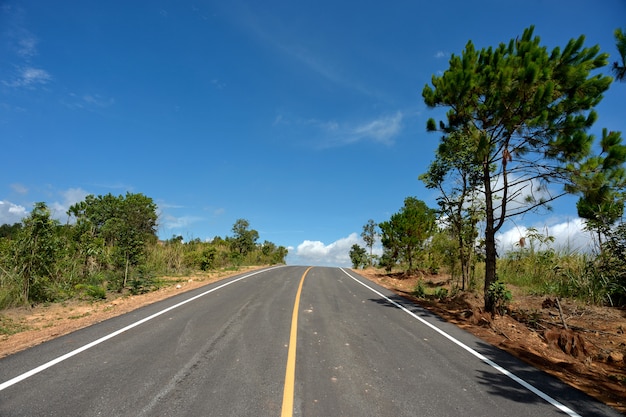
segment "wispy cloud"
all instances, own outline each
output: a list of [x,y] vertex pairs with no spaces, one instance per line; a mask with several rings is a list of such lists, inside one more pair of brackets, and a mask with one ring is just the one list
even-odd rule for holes
[[27,31],[24,31],[17,41],[17,53],[21,58],[29,59],[36,55],[37,55],[37,45],[38,41],[36,37]]
[[52,77],[46,70],[29,66],[18,68],[17,74],[13,80],[7,81],[3,81],[3,84],[10,87],[20,88],[21,87],[33,88],[38,85],[43,85],[52,80]]
[[215,89],[220,90],[226,88],[226,83],[218,79],[212,79],[211,82],[212,85]]
[[52,80],[51,74],[46,70],[37,66],[33,62],[33,58],[38,55],[38,38],[23,26],[23,11],[20,9],[5,8],[4,10],[8,15],[6,20],[12,23],[6,28],[6,32],[10,47],[16,54],[12,57],[4,57],[5,61],[11,62],[16,69],[12,79],[6,80],[2,80],[2,84],[9,87],[16,88],[34,88],[46,84]]
[[83,100],[85,103],[99,107],[107,107],[111,106],[115,104],[115,100],[112,98],[105,98],[99,95],[93,95],[87,94],[83,96]]
[[403,115],[400,111],[395,114],[390,116],[386,116],[375,120],[370,121],[353,129],[352,135],[359,140],[360,138],[371,139],[377,142],[388,144],[393,143],[393,138],[401,131]]
[[256,41],[265,44],[284,56],[298,63],[303,67],[327,81],[341,87],[364,95],[381,99],[388,99],[385,95],[365,83],[359,83],[353,70],[346,68],[346,62],[331,58],[326,51],[331,45],[327,45],[324,49],[317,46],[319,38],[312,42],[296,31],[284,31],[291,26],[282,21],[276,16],[265,10],[256,10],[247,3],[239,2],[232,2],[235,4],[233,18],[234,22],[238,25]]
[[23,195],[28,193],[28,188],[23,185],[23,184],[18,183],[14,183],[10,185],[11,189],[17,193]]
[[396,136],[398,136],[402,130],[402,122],[405,115],[399,111],[394,114],[381,116],[377,118],[356,123],[340,123],[335,121],[319,122],[314,122],[322,132],[322,137],[317,144],[320,148],[329,148],[349,145],[366,141],[388,145],[392,145]]
[[435,58],[440,59],[448,57],[450,54],[446,52],[442,51],[437,51],[435,54]]
[[92,110],[103,109],[115,105],[115,99],[112,97],[105,97],[98,94],[85,94],[81,95],[74,93],[70,93],[67,97],[62,99],[60,102],[70,109],[77,109]]

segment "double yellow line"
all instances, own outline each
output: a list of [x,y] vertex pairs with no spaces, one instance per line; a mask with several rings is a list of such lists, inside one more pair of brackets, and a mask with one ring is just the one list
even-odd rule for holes
[[283,399],[281,417],[291,417],[293,414],[295,375],[297,334],[299,306],[304,279],[312,267],[309,267],[304,273],[300,281],[296,296],[293,310],[287,361],[285,380]]

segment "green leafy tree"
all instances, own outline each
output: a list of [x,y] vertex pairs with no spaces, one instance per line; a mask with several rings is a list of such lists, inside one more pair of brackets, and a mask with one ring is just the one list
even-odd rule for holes
[[285,262],[285,258],[288,252],[286,248],[282,246],[277,246],[273,243],[265,240],[261,247],[261,256],[262,254],[261,262],[265,263],[269,263],[270,265],[277,264]]
[[616,41],[616,45],[621,61],[615,61],[612,68],[616,78],[616,80],[623,82],[626,78],[626,35],[622,29],[619,28],[614,31]]
[[14,264],[17,269],[17,275],[22,279],[22,296],[24,302],[33,301],[48,301],[45,289],[46,283],[52,274],[59,247],[56,231],[59,225],[57,221],[51,218],[51,214],[45,203],[37,202],[29,215],[23,221],[23,227],[18,230],[17,237],[13,242]]
[[5,224],[0,225],[0,238],[7,238],[11,239],[14,238],[22,227],[22,223],[14,223],[13,225]]
[[567,184],[570,180],[569,166],[584,159],[590,154],[594,137],[586,132],[598,118],[594,109],[611,83],[611,77],[600,74],[592,75],[592,71],[607,65],[608,55],[600,53],[599,46],[584,47],[584,36],[570,40],[563,49],[556,47],[550,53],[533,34],[535,28],[530,26],[521,37],[499,45],[477,50],[470,40],[460,56],[452,55],[448,69],[440,76],[432,76],[432,87],[426,84],[422,93],[425,103],[430,107],[447,106],[446,122],[437,123],[431,118],[427,124],[428,131],[441,130],[446,134],[471,132],[481,173],[480,191],[483,195],[485,231],[485,309],[493,313],[496,305],[488,290],[496,280],[496,235],[507,218],[533,210],[546,205],[566,192],[555,192],[546,185],[553,183]]
[[600,247],[602,247],[602,236],[622,217],[624,210],[626,179],[626,171],[623,166],[626,159],[626,146],[622,145],[620,133],[614,132],[607,132],[604,128],[600,142],[601,154],[589,157],[580,164],[570,167],[572,174],[572,183],[567,188],[570,192],[580,195],[577,205],[578,215],[586,220],[587,228],[592,231],[596,232]]
[[284,264],[286,261],[286,257],[288,254],[288,249],[281,245],[276,248],[272,255],[271,264]]
[[249,229],[250,223],[244,219],[237,219],[232,228],[234,235],[231,244],[232,250],[242,256],[244,256],[255,249],[256,243],[259,237],[259,235],[257,231],[253,229]]
[[474,254],[478,232],[477,225],[481,218],[480,209],[479,189],[482,178],[481,165],[477,157],[477,142],[475,136],[477,132],[471,129],[466,129],[452,132],[443,136],[436,152],[436,157],[429,167],[428,171],[420,176],[427,188],[438,190],[440,194],[437,200],[440,208],[440,219],[445,228],[456,238],[457,255],[461,268],[461,289],[464,290],[466,284],[469,280],[475,258]]
[[395,263],[399,260],[403,260],[407,265],[407,273],[411,274],[414,270],[415,262],[423,252],[427,239],[431,237],[435,230],[436,215],[436,211],[428,207],[424,202],[413,197],[407,197],[404,202],[404,205],[399,212],[392,215],[390,220],[379,224],[381,231],[381,239],[385,252],[384,254],[385,262]]
[[373,262],[373,245],[375,244],[377,236],[379,235],[377,230],[378,226],[373,219],[369,219],[367,223],[363,226],[363,230],[361,235],[366,245],[369,249],[369,266],[372,266]]
[[[107,253],[114,269],[123,275],[123,279],[119,286],[126,287],[130,269],[141,265],[144,260],[147,244],[156,242],[156,228],[157,222],[156,205],[152,199],[142,194],[127,193],[116,197],[111,194],[96,197],[92,195],[88,195],[85,200],[70,207],[68,214],[76,218],[77,237],[82,245],[82,251],[87,261],[93,259],[93,255]],[[104,263],[107,258],[101,257],[97,260]]]
[[357,244],[353,244],[349,253],[350,258],[354,269],[362,268],[368,265],[368,258],[367,254],[366,249],[361,247]]

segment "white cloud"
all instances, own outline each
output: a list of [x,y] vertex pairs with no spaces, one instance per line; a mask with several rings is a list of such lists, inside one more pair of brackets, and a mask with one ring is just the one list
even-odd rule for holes
[[[288,248],[289,252],[287,259],[288,264],[294,264],[324,266],[328,266],[351,267],[352,265],[349,255],[351,247],[355,244],[365,248],[365,244],[357,233],[352,233],[348,236],[340,239],[327,245],[320,241],[304,240],[294,251],[292,247]],[[378,255],[382,252],[381,248],[375,247],[373,252]]]
[[48,205],[51,212],[52,217],[58,220],[63,221],[67,221],[67,212],[71,206],[75,204],[84,200],[89,193],[81,188],[71,188],[67,190],[60,192],[62,199],[61,201],[55,201]]
[[[539,226],[535,226],[538,232],[545,236],[550,236],[554,237],[554,242],[550,243],[550,247],[558,251],[571,252],[589,252],[595,247],[593,237],[591,233],[585,230],[585,221],[579,218],[575,218],[550,225]],[[517,227],[513,227],[501,233],[496,236],[498,243],[498,251],[499,255],[504,255],[507,251],[514,250],[522,237],[527,237],[529,227],[523,226]]]
[[[67,212],[70,206],[76,203],[84,200],[88,193],[80,188],[71,188],[58,193],[62,199],[51,202],[44,201],[50,211],[51,217],[62,222],[67,221]],[[30,214],[30,208],[7,201],[0,201],[0,224],[11,224],[19,222]],[[15,190],[24,194],[28,191],[26,188],[19,184],[13,184],[11,187]]]
[[0,201],[0,224],[10,224],[10,225],[21,222],[22,219],[27,216],[27,212],[25,207],[6,201]]
[[191,225],[200,221],[205,220],[201,217],[193,216],[183,216],[177,217],[170,214],[162,214],[160,221],[160,225],[164,228],[169,230],[185,228]]
[[435,55],[435,58],[439,59],[444,58],[449,54],[443,51],[437,51]]
[[377,142],[389,144],[393,142],[393,138],[400,132],[402,125],[403,114],[398,111],[395,115],[382,117],[378,119],[368,122],[353,129],[353,136],[360,140],[361,138],[368,139],[372,139]]
[[402,122],[405,115],[399,111],[392,115],[381,116],[375,119],[362,122],[358,124],[339,123],[335,121],[322,122],[313,120],[306,123],[317,125],[323,132],[324,138],[320,141],[319,146],[323,148],[329,148],[353,144],[364,141],[369,141],[389,145],[394,144],[394,138],[402,131]]

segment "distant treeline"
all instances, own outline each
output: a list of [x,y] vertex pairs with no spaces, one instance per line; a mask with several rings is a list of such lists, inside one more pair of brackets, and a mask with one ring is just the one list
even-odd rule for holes
[[197,239],[185,243],[180,235],[161,242],[157,236],[157,207],[152,199],[141,194],[128,193],[124,195],[87,196],[85,200],[70,207],[68,211],[69,221],[65,225],[54,219],[44,202],[36,203],[29,215],[20,222],[12,225],[4,224],[0,226],[0,308],[25,304],[59,301],[79,296],[105,299],[108,291],[140,293],[149,291],[159,286],[159,277],[251,265],[267,265],[284,263],[288,250],[271,242],[257,243],[259,235],[244,218],[237,220],[232,228],[233,236],[216,237],[208,243]]

